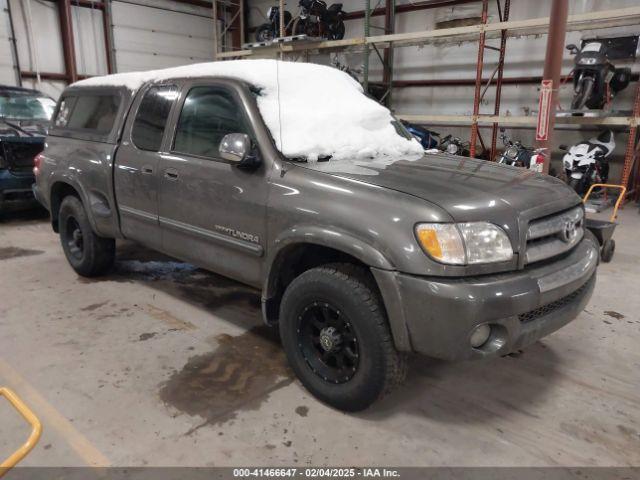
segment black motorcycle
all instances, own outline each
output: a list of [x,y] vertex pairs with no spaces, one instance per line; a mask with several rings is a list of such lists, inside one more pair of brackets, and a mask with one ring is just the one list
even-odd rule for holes
[[566,47],[575,57],[574,78],[574,97],[572,103],[572,109],[577,110],[587,107],[589,109],[601,109],[619,92],[629,85],[631,78],[631,68],[616,68],[609,59],[610,53],[607,44],[601,41],[588,41],[583,44],[581,49],[572,43]]
[[[268,22],[262,24],[257,28],[255,37],[257,42],[264,42],[272,40],[280,35],[280,11],[279,6],[273,6],[268,9],[267,16]],[[293,18],[291,13],[285,9],[284,13],[285,35],[292,35],[292,22]]]
[[524,168],[539,172],[542,172],[544,161],[544,153],[545,149],[536,149],[524,146],[520,140],[513,141],[502,128],[500,137],[505,148],[496,163]]
[[463,156],[470,156],[470,142],[463,142],[459,137],[455,137],[449,134],[441,139],[438,149],[446,153],[454,155]]
[[328,7],[326,3],[322,0],[299,0],[300,12],[298,16],[294,21],[292,31],[296,34],[305,34],[311,37],[318,37],[330,40],[338,40],[343,39],[345,34],[344,15],[342,8],[342,3],[335,3]]

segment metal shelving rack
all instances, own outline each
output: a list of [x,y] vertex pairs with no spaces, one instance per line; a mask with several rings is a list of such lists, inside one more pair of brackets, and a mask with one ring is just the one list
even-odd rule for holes
[[[478,42],[477,74],[474,83],[473,115],[399,115],[399,117],[417,123],[470,125],[472,155],[475,154],[476,138],[486,148],[479,130],[480,126],[492,126],[490,158],[495,158],[498,125],[508,125],[532,128],[536,127],[536,116],[509,116],[500,114],[501,89],[504,84],[504,60],[507,38],[544,35],[549,31],[550,17],[509,21],[510,0],[497,0],[499,22],[488,23],[488,0],[479,0],[482,4],[482,22],[476,25],[435,30],[400,33],[393,33],[393,20],[389,21],[389,13],[397,10],[394,0],[387,0],[385,7],[385,33],[381,35],[370,35],[370,21],[372,14],[370,0],[366,0],[364,13],[365,23],[365,34],[361,37],[330,41],[311,41],[279,43],[257,49],[247,49],[222,52],[217,54],[217,59],[247,58],[253,56],[269,57],[326,52],[364,52],[365,66],[365,89],[369,84],[368,58],[372,48],[382,60],[384,76],[383,81],[387,87],[386,97],[388,101],[394,84],[392,61],[394,48],[432,44],[472,42]],[[554,117],[557,125],[613,126],[628,127],[629,133],[623,168],[622,184],[627,185],[632,173],[635,158],[640,154],[640,143],[637,139],[640,120],[640,84],[639,82],[632,116],[578,117]],[[640,6],[570,15],[567,20],[566,31],[592,30],[640,25]],[[496,90],[493,115],[480,114],[480,105],[488,89],[494,81]],[[499,56],[498,64],[487,81],[483,77],[485,50],[497,51]],[[640,165],[636,165],[636,187],[640,187]],[[486,40],[499,39],[499,46],[489,46]],[[284,0],[280,0],[280,12],[284,11]],[[384,57],[379,51],[384,50]]]

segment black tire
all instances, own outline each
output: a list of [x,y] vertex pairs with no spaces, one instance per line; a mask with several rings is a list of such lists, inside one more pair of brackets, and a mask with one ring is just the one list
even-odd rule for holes
[[273,40],[274,35],[271,24],[267,23],[260,25],[256,31],[256,35],[255,37],[257,42],[264,42]]
[[602,262],[609,263],[612,259],[615,252],[615,240],[608,240],[603,244],[601,252],[601,258]]
[[585,192],[584,191],[584,183],[582,178],[578,179],[574,178],[570,178],[568,185],[574,190],[577,194],[582,196]]
[[583,78],[583,82],[576,91],[574,98],[572,102],[572,110],[579,110],[583,108],[587,103],[592,94],[595,84],[595,82],[593,78],[589,76]]
[[340,21],[331,31],[329,36],[329,40],[340,40],[344,38],[345,32],[345,26],[343,21]]
[[306,20],[301,19],[298,15],[294,21],[292,27],[292,35],[298,35],[307,34],[306,28],[307,24]]
[[113,265],[115,257],[115,240],[101,237],[95,234],[92,229],[81,201],[76,196],[68,196],[63,199],[59,211],[59,231],[61,243],[66,257],[71,266],[80,276],[93,277],[106,273]]
[[[279,322],[280,334],[290,365],[304,386],[321,401],[341,410],[354,412],[365,409],[403,380],[406,375],[406,357],[395,349],[383,305],[369,272],[362,268],[346,264],[333,264],[308,270],[299,276],[287,287],[281,303]],[[337,352],[327,351],[323,337],[332,327],[338,339],[333,344]],[[325,325],[322,330],[314,325]],[[335,356],[337,360],[331,361],[331,355]]]

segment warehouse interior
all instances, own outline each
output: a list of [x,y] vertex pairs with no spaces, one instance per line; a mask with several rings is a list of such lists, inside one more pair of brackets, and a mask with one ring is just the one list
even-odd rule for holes
[[[531,162],[541,161],[535,177],[554,177],[559,189],[575,188],[566,161],[572,148],[610,131],[605,173],[573,197],[586,207],[586,226],[599,224],[597,280],[592,296],[569,324],[521,349],[479,360],[448,361],[421,354],[409,354],[406,381],[363,411],[346,412],[316,398],[290,366],[277,331],[264,323],[270,307],[259,288],[131,241],[117,236],[114,264],[105,276],[87,278],[68,266],[58,237],[51,204],[20,206],[0,211],[0,397],[0,475],[9,478],[93,478],[67,467],[123,467],[144,470],[153,467],[290,467],[311,478],[329,478],[332,473],[303,470],[323,467],[400,468],[399,478],[512,478],[504,467],[517,467],[554,478],[586,472],[596,478],[634,478],[640,467],[640,315],[639,263],[640,121],[640,7],[636,0],[343,0],[344,38],[306,38],[291,26],[303,8],[295,2],[267,0],[0,0],[0,95],[14,87],[32,89],[58,103],[70,85],[110,74],[150,71],[199,63],[262,59],[317,64],[345,72],[407,126],[427,131],[435,143],[427,147],[415,133],[416,140],[437,157],[457,153],[461,168],[475,168],[498,197],[510,184],[497,188],[491,182],[492,173],[464,162],[501,163],[510,147],[529,152]],[[619,92],[607,82],[602,106],[573,108],[582,69],[566,45],[585,46],[615,38],[626,50],[609,61],[629,77]],[[255,38],[274,7],[281,9],[270,40]],[[463,180],[452,203],[459,210],[475,210]],[[356,223],[371,196],[340,206]],[[517,200],[500,200],[515,211],[530,192],[515,189]],[[476,270],[472,278],[480,285],[501,274]],[[147,478],[107,469],[104,478]],[[217,478],[237,478],[250,474],[222,469]],[[328,186],[327,201],[347,186]],[[53,137],[43,138],[45,165]],[[179,478],[197,478],[198,471],[186,469]],[[1,128],[14,129],[16,123],[8,116]],[[426,312],[432,307],[427,300],[414,299]],[[293,20],[285,25],[285,9]]]

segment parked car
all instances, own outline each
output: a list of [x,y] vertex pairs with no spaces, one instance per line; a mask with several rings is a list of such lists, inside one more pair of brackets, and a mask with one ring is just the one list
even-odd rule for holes
[[5,86],[0,85],[0,214],[15,205],[29,201],[33,201],[32,186],[35,180],[33,174],[34,158],[43,150],[47,127],[55,107],[55,101],[49,97],[38,91],[19,87]]
[[[413,352],[449,360],[478,359],[505,355],[528,346],[573,320],[587,304],[596,283],[597,245],[583,228],[584,210],[579,196],[558,179],[485,161],[442,154],[411,156],[400,151],[423,150],[385,108],[365,96],[356,82],[334,68],[289,62],[246,60],[87,80],[67,88],[61,97],[37,177],[36,195],[50,211],[53,230],[59,233],[65,256],[78,274],[89,277],[106,273],[114,262],[116,238],[126,238],[262,290],[263,321],[278,328],[291,367],[308,390],[327,404],[349,411],[364,409],[404,378],[407,354]],[[360,130],[371,150],[388,152],[373,160],[358,152],[346,157],[359,138],[351,135],[345,119],[365,126]],[[324,96],[305,108],[289,109],[318,85],[330,91],[335,104]],[[345,146],[330,158],[295,150],[311,144],[322,152],[331,141]],[[343,132],[349,143],[332,133],[331,127]],[[282,76],[272,81],[265,72],[277,72]],[[394,157],[386,149],[391,143],[398,153]],[[298,112],[306,123],[292,121]]]

